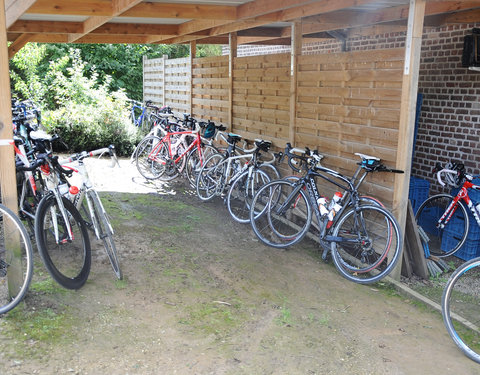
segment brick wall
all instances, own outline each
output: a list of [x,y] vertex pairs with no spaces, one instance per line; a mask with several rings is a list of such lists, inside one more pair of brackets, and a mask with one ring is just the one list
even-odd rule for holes
[[[433,193],[441,190],[432,173],[432,169],[438,161],[443,164],[449,161],[463,162],[470,174],[480,175],[480,72],[471,71],[461,66],[461,59],[464,35],[471,33],[472,27],[480,27],[480,23],[474,24],[452,25],[439,28],[425,28],[423,38],[419,79],[419,92],[423,94],[423,103],[419,120],[412,170],[412,175],[430,180]],[[396,32],[374,36],[365,36],[348,39],[346,45],[347,50],[353,51],[357,50],[382,49],[403,47],[405,43],[405,32]],[[341,51],[342,43],[334,40],[312,43],[307,43],[305,38],[301,54],[335,53]],[[286,52],[290,51],[288,46],[239,46],[238,51],[239,56]],[[228,54],[228,46],[224,48],[224,53]]]

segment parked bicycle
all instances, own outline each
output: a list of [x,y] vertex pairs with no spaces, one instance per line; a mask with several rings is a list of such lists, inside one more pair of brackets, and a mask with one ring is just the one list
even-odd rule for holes
[[[479,309],[480,303],[480,296],[478,292],[478,280],[480,279],[480,257],[476,257],[463,264],[453,272],[446,285],[443,292],[441,305],[443,318],[447,331],[454,342],[463,353],[475,362],[480,363],[480,325],[479,321],[480,313]],[[471,285],[471,280],[477,281],[477,283]]]
[[177,177],[181,172],[185,171],[188,179],[193,186],[194,180],[195,182],[198,160],[202,166],[206,156],[216,152],[215,148],[211,146],[203,144],[200,135],[200,129],[195,120],[188,116],[186,116],[179,131],[171,130],[179,124],[167,123],[167,132],[162,138],[155,136],[151,136],[146,138],[139,144],[136,159],[137,168],[141,175],[147,179],[160,179],[164,181],[168,181]]
[[43,149],[39,149],[36,160],[32,162],[30,167],[24,167],[28,170],[40,169],[46,184],[47,190],[38,206],[35,217],[35,236],[38,250],[44,264],[53,279],[66,288],[77,289],[83,286],[88,278],[91,266],[91,250],[86,223],[73,203],[66,197],[69,193],[69,185],[67,179],[74,171],[65,169],[58,163],[58,157],[53,155],[50,147],[46,147],[56,138],[49,136],[45,133],[37,138],[37,146],[44,144]]
[[6,313],[16,307],[24,297],[29,287],[32,278],[33,270],[33,254],[32,247],[29,236],[22,223],[19,219],[11,210],[0,203],[0,314]]
[[421,204],[416,214],[416,221],[418,225],[423,246],[427,252],[438,257],[446,257],[452,255],[460,249],[466,241],[469,231],[470,221],[467,209],[468,208],[475,219],[476,223],[480,226],[480,204],[475,207],[469,196],[469,189],[480,191],[480,186],[473,183],[473,176],[466,173],[463,164],[452,164],[450,168],[443,168],[438,163],[434,170],[437,174],[437,179],[442,186],[446,185],[442,178],[443,174],[447,183],[453,188],[459,188],[458,194],[454,195],[447,194],[438,194],[430,197]]
[[[353,177],[349,178],[320,164],[322,156],[307,149],[299,155],[294,153],[291,145],[287,144],[285,151],[289,166],[295,170],[299,169],[291,160],[297,160],[307,165],[307,171],[303,177],[273,181],[260,188],[253,199],[250,212],[250,219],[254,232],[263,243],[276,248],[285,248],[301,241],[309,230],[312,223],[312,211],[317,219],[318,231],[318,241],[324,250],[323,255],[324,260],[329,252],[337,269],[345,278],[358,283],[367,284],[380,280],[391,272],[399,260],[402,246],[402,238],[398,224],[393,215],[374,199],[360,196],[358,189],[368,173],[375,172],[387,172],[402,173],[402,171],[389,168],[383,165],[378,158],[361,154],[355,154],[362,159]],[[338,192],[330,205],[326,206],[326,199],[320,195],[315,180],[317,176],[340,188],[344,193]]]
[[69,192],[73,203],[86,221],[87,227],[95,233],[96,238],[102,242],[115,274],[120,281],[123,276],[113,236],[114,232],[109,219],[100,198],[91,181],[84,163],[84,159],[95,156],[100,156],[107,154],[111,157],[114,167],[115,163],[119,165],[116,157],[114,145],[88,152],[84,151],[72,155],[66,159],[57,162],[64,168],[71,170],[79,174],[80,180],[80,186],[70,185]]

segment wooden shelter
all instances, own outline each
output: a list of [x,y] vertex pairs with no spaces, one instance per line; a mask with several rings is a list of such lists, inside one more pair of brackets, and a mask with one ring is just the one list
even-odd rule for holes
[[[480,0],[460,1],[418,0],[149,0],[0,0],[6,10],[0,16],[0,25],[3,48],[1,53],[0,139],[11,139],[11,124],[8,60],[28,42],[53,43],[131,43],[190,44],[191,111],[209,90],[215,90],[226,102],[226,120],[242,133],[250,135],[275,133],[274,137],[279,140],[295,142],[298,146],[319,144],[326,133],[318,134],[322,125],[333,127],[325,147],[336,140],[340,146],[330,152],[335,163],[352,153],[351,138],[356,137],[355,144],[360,144],[363,139],[375,139],[362,151],[377,150],[394,167],[407,171],[404,175],[391,176],[385,181],[377,181],[403,228],[406,217],[421,44],[423,26],[471,22],[480,18]],[[313,40],[333,38],[343,40],[354,34],[372,35],[390,31],[405,31],[407,35],[404,48],[382,53],[348,53],[320,56],[301,56],[301,44]],[[291,44],[291,53],[272,61],[260,58],[253,62],[237,59],[236,51],[239,44]],[[16,206],[15,177],[12,150],[7,146],[0,146],[0,177],[2,200],[12,207]],[[253,131],[246,119],[237,114],[251,111],[248,105],[240,106],[240,102],[249,103],[253,102],[264,109],[282,116],[274,125],[259,121],[262,126]],[[194,59],[196,44],[229,44],[231,54],[214,61]],[[271,89],[271,80],[258,78],[266,74],[277,74],[273,94],[249,94],[247,82],[257,80],[266,90]],[[205,85],[202,80],[211,82],[221,73],[221,88]],[[301,127],[316,131],[314,138],[308,131],[302,136],[299,132]],[[337,82],[327,90],[324,83],[326,79]],[[268,100],[275,102],[272,108],[261,107]],[[343,166],[346,170],[354,162],[352,158]],[[342,65],[343,69],[331,69],[335,65]]]

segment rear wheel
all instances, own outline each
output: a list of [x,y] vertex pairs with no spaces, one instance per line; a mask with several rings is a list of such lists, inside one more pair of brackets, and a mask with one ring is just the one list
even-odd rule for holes
[[[65,221],[64,216],[54,195],[50,194],[43,198],[38,207],[35,222],[35,232],[39,253],[46,267],[53,279],[66,288],[71,289],[78,289],[84,285],[88,278],[91,265],[91,250],[86,225],[79,212],[68,199],[62,197],[62,202],[65,209],[65,213],[69,224]],[[68,227],[72,232],[69,237]]]
[[226,173],[226,163],[222,163],[225,159],[223,155],[219,154],[214,154],[207,159],[201,169],[197,177],[196,184],[196,190],[199,198],[205,201],[212,199],[218,192],[224,181]]
[[0,204],[0,314],[4,314],[14,308],[24,297],[30,284],[33,272],[33,255],[32,246],[28,234],[23,225],[16,215],[8,208]]
[[357,283],[366,284],[375,282],[386,276],[392,271],[399,259],[402,241],[398,224],[396,220],[390,212],[379,206],[368,206],[362,205],[357,208],[351,208],[342,215],[332,232],[331,252],[334,263],[338,271],[346,278]]
[[193,148],[189,153],[186,160],[186,164],[185,169],[187,178],[191,186],[193,187],[195,186],[197,177],[203,165],[208,158],[212,155],[217,153],[217,150],[213,146],[207,145],[202,146],[202,160],[199,156],[197,147]]

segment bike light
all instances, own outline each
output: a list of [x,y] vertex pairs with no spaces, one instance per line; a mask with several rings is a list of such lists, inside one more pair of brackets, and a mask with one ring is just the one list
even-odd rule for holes
[[78,187],[72,185],[71,187],[70,185],[69,192],[71,195],[75,195],[78,194],[79,190]]

